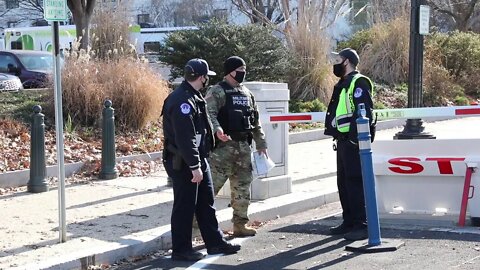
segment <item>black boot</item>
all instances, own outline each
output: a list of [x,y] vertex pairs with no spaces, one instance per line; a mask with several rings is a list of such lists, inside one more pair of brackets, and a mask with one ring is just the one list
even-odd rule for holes
[[197,261],[202,259],[206,256],[202,253],[197,251],[191,250],[192,251],[178,252],[172,252],[171,258],[172,260],[181,261]]
[[360,224],[362,225],[358,225],[354,226],[350,232],[344,235],[344,238],[347,240],[352,241],[356,241],[363,240],[368,238],[368,229],[366,225],[364,224]]
[[353,227],[353,225],[343,222],[343,223],[337,226],[333,227],[330,228],[330,234],[333,235],[338,235],[345,234],[351,231]]

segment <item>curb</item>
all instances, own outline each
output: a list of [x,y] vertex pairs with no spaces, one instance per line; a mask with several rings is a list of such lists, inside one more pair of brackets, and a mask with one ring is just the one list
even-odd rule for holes
[[[27,184],[30,178],[30,172],[29,168],[24,170],[10,171],[0,174],[0,188],[15,187],[28,185]],[[146,161],[155,160],[161,158],[162,152],[154,152],[151,153],[135,155],[119,157],[116,158],[116,162],[119,163],[123,161],[137,160],[141,160]],[[85,162],[78,162],[72,163],[65,164],[65,177],[69,177],[80,170],[84,166]],[[58,165],[52,165],[46,167],[46,177],[56,177],[58,174]]]
[[[164,226],[122,237],[118,243],[112,243],[103,247],[90,249],[67,255],[62,258],[57,258],[38,263],[22,266],[15,269],[48,269],[52,270],[75,269],[86,269],[90,266],[100,263],[107,263],[111,264],[125,258],[143,255],[154,252],[158,250],[167,250],[171,248],[171,240],[170,225],[164,225]],[[329,189],[324,191],[292,193],[252,203],[250,207],[253,211],[250,214],[251,219],[262,222],[305,211],[327,204],[338,201],[338,192],[334,189]],[[226,230],[231,228],[231,222],[232,208],[227,208],[216,212],[220,228]],[[82,241],[79,239],[73,239],[70,241]]]

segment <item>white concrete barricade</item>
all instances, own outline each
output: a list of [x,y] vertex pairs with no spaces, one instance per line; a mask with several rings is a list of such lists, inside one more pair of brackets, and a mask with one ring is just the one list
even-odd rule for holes
[[[292,187],[291,178],[288,174],[288,123],[266,123],[262,122],[262,127],[266,135],[268,147],[268,153],[271,159],[275,162],[275,166],[265,177],[254,180],[251,187],[251,198],[255,200],[261,200],[290,193]],[[258,107],[261,119],[270,114],[284,114],[288,112],[289,92],[288,85],[284,83],[254,82],[246,82],[245,85],[254,94],[256,103]],[[225,196],[230,197],[230,189],[229,180],[219,192],[219,196]]]
[[[480,139],[452,139],[436,140],[426,139],[422,140],[379,140],[372,144],[374,171],[376,179],[377,199],[379,214],[384,215],[392,214],[401,215],[432,216],[442,216],[448,220],[456,221],[460,212],[467,163],[480,163]],[[474,172],[472,176],[472,184],[476,189],[473,197],[468,202],[467,210],[473,216],[480,216],[480,181],[479,173]]]

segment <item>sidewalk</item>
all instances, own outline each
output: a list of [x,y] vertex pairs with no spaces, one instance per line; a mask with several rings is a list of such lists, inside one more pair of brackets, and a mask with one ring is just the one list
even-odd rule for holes
[[[81,185],[71,185],[66,187],[67,222],[68,242],[59,244],[58,219],[58,190],[54,189],[48,192],[37,194],[23,193],[1,196],[2,206],[2,218],[0,222],[0,269],[79,269],[90,264],[111,263],[123,258],[139,255],[160,249],[167,249],[171,246],[170,227],[170,214],[173,198],[172,189],[166,186],[166,173],[162,171],[147,177],[133,177],[104,181],[95,181]],[[330,139],[326,139],[289,145],[289,172],[293,181],[292,193],[286,195],[252,203],[250,210],[251,220],[264,221],[311,209],[338,200],[335,178],[335,156]],[[479,136],[480,118],[464,118],[425,125],[428,131],[434,133],[438,138]],[[227,208],[229,199],[219,197],[216,201],[218,221],[223,229],[230,229],[231,208]],[[391,139],[393,135],[401,129],[397,128],[378,132],[377,139]],[[456,134],[463,127],[474,132]]]

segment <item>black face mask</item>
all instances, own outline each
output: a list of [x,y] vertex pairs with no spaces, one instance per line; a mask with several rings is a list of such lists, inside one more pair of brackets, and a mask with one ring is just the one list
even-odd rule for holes
[[204,77],[206,80],[203,82],[202,83],[203,88],[206,88],[208,85],[209,81],[209,77],[207,76]]
[[343,65],[346,60],[346,58],[342,63],[334,65],[333,66],[333,74],[336,76],[340,78],[344,76],[346,72],[346,67],[347,66]]
[[246,72],[242,71],[236,71],[236,74],[234,78],[238,83],[242,83],[244,81],[246,74]]

